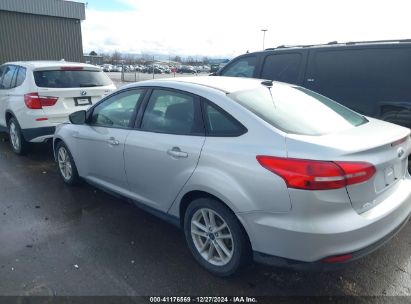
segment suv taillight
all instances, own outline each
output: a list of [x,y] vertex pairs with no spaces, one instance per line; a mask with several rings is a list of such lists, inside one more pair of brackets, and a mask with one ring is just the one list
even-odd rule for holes
[[27,107],[31,109],[42,109],[43,106],[51,106],[55,105],[58,99],[58,97],[49,97],[39,96],[38,93],[29,93],[24,95],[24,101]]
[[376,171],[375,167],[371,164],[364,162],[340,162],[309,160],[302,159],[284,158],[268,156],[257,156],[257,161],[265,168],[283,178],[286,183],[288,188],[292,188],[310,190],[325,190],[342,188],[348,185],[364,182],[372,178]]

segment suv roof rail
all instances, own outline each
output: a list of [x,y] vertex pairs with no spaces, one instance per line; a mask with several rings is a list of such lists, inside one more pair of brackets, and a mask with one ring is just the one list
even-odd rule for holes
[[385,43],[396,42],[400,43],[405,42],[411,42],[411,39],[394,39],[390,40],[383,40],[363,41],[355,41],[343,42],[333,41],[323,44],[318,44],[298,45],[282,45],[272,48],[266,48],[265,50],[267,51],[279,49],[290,48],[304,48],[316,46],[337,45],[347,45],[364,44],[371,43],[369,44],[376,43]]
[[365,41],[353,41],[347,42],[344,44],[350,45],[354,44],[369,43],[381,43],[398,42],[411,42],[411,39],[394,39],[392,40],[383,40]]

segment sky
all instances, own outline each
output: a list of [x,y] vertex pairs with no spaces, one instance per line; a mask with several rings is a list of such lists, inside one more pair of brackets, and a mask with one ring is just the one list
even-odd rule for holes
[[86,20],[82,22],[83,47],[86,54],[94,49],[97,53],[118,51],[126,53],[174,55],[199,57],[231,58],[249,51],[257,51],[263,49],[263,29],[267,29],[264,48],[286,45],[317,44],[334,41],[338,42],[411,38],[411,0],[346,0],[342,1],[322,0],[190,0],[85,0],[86,6]]

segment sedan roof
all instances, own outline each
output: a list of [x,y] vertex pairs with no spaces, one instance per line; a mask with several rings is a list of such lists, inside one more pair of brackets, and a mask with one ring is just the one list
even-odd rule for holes
[[228,93],[236,92],[236,91],[252,89],[260,87],[264,81],[260,79],[246,78],[235,77],[213,76],[200,76],[196,77],[195,76],[191,77],[184,77],[163,79],[143,81],[138,83],[139,85],[160,86],[163,84],[171,83],[176,84],[192,84],[211,88]]

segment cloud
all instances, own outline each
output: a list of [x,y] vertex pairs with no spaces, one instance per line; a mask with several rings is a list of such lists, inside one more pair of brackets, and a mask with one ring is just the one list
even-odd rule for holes
[[87,9],[87,19],[82,23],[84,47],[85,51],[90,51],[97,46],[100,51],[117,51],[140,53],[152,53],[206,56],[231,57],[250,51],[260,50],[262,46],[262,29],[267,28],[265,47],[272,47],[284,44],[301,44],[324,43],[335,40],[342,41],[411,38],[411,20],[408,16],[411,7],[407,1],[375,1],[368,0],[358,1],[300,0],[277,1],[273,0],[240,1],[226,0],[176,0],[172,1],[166,0],[118,0],[126,5],[131,9],[120,11],[101,11],[94,9]]

